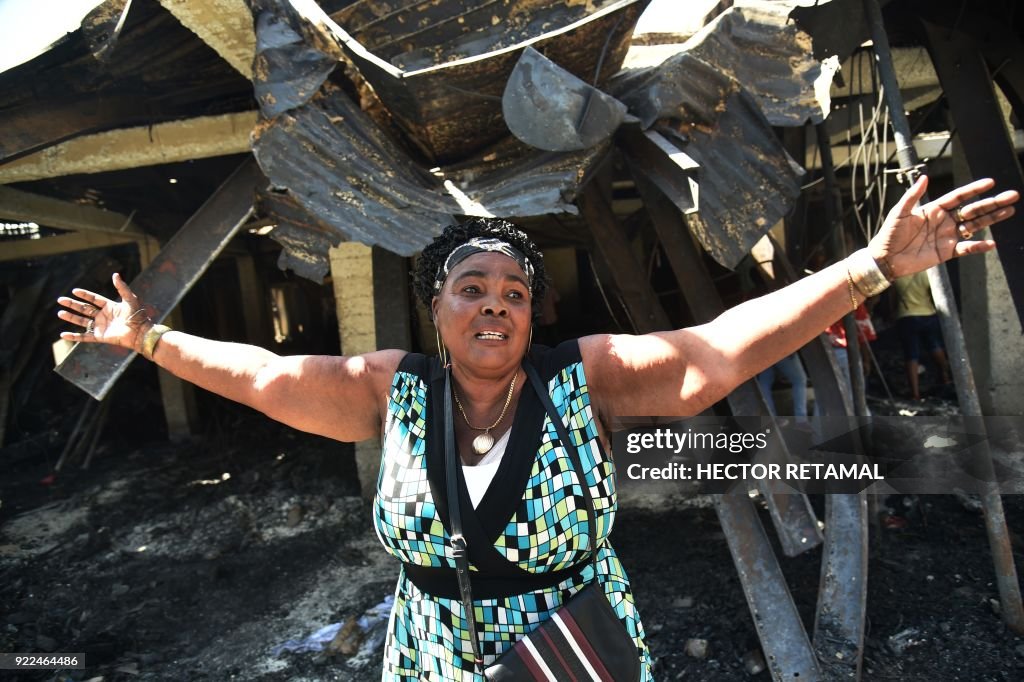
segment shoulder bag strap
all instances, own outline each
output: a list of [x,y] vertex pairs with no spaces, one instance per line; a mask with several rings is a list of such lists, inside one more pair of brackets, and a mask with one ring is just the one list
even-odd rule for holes
[[458,487],[456,453],[451,392],[451,371],[449,366],[445,371],[444,405],[446,474],[447,492],[451,530],[450,539],[463,608],[469,637],[476,666],[482,670],[483,662],[480,652],[472,601],[467,545],[462,532],[462,526]]

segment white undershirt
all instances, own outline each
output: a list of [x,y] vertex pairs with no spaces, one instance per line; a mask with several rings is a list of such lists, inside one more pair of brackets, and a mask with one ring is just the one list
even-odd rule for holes
[[486,492],[498,469],[507,446],[511,430],[509,428],[502,437],[498,440],[487,454],[475,465],[462,464],[463,473],[474,510]]

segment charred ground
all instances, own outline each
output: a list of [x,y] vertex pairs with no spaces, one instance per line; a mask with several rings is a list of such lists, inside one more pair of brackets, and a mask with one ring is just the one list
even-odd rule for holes
[[[23,680],[370,680],[379,678],[379,654],[271,653],[275,646],[306,637],[325,625],[352,621],[391,594],[398,568],[373,536],[370,506],[359,497],[348,447],[296,432],[239,408],[221,407],[213,435],[180,446],[144,438],[145,428],[106,432],[88,469],[71,466],[49,481],[55,456],[44,434],[31,443],[0,450],[0,650],[11,652],[85,652],[88,669],[55,673],[3,673]],[[897,521],[873,528],[864,680],[1016,680],[1024,677],[1024,642],[1003,626],[994,608],[998,599],[982,516],[951,495],[890,500]],[[660,680],[768,680],[768,672],[750,675],[743,660],[758,651],[757,637],[721,530],[708,501],[679,499],[627,504],[620,511],[612,537],[630,575]],[[798,607],[810,628],[818,582],[820,551],[781,561]],[[1005,504],[1010,529],[1024,524],[1024,505],[1019,497],[1006,497]],[[706,656],[697,659],[684,650],[688,639],[707,640]],[[352,624],[348,651],[359,650],[359,628]],[[944,405],[935,399],[927,404],[940,412]],[[1017,566],[1024,564],[1017,541]]]

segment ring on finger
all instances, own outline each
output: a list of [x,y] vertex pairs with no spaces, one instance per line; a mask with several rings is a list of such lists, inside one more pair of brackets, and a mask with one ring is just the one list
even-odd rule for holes
[[967,228],[963,223],[958,225],[958,230],[960,237],[964,240],[970,240],[973,236],[973,232]]
[[90,319],[86,326],[85,334],[92,334],[94,330],[94,320]]
[[961,206],[957,206],[953,212],[953,216],[956,223],[961,224],[967,221],[963,215]]

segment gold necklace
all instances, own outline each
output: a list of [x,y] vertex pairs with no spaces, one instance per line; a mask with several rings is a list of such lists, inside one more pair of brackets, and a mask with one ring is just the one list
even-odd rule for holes
[[458,408],[463,417],[466,424],[472,430],[484,431],[485,432],[475,437],[472,442],[473,451],[478,455],[484,455],[492,448],[495,442],[489,431],[497,426],[501,422],[505,415],[510,404],[518,374],[518,369],[511,382],[505,402],[500,414],[495,422],[491,425],[487,427],[476,427],[469,423],[466,413],[455,389],[452,386],[452,393]]

